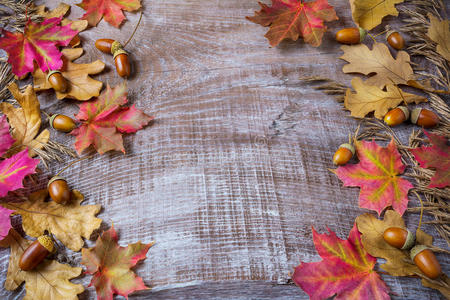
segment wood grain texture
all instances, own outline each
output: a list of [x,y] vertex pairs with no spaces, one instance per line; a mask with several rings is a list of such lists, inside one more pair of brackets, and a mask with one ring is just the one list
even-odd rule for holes
[[[131,299],[308,299],[307,295],[293,284],[287,285],[290,273],[300,260],[308,262],[319,260],[312,241],[311,226],[323,233],[327,225],[342,238],[346,238],[356,217],[365,211],[358,207],[358,189],[341,187],[341,182],[327,169],[332,167],[331,157],[336,149],[358,125],[335,100],[301,83],[299,77],[317,75],[331,78],[348,84],[351,76],[342,74],[339,45],[334,41],[334,34],[339,28],[352,26],[348,1],[329,0],[336,8],[340,20],[328,24],[332,31],[325,34],[323,45],[316,49],[301,42],[283,42],[278,48],[270,48],[264,36],[267,29],[249,22],[244,18],[258,9],[257,1],[228,0],[224,1],[184,0],[147,1],[143,2],[144,17],[135,37],[126,48],[131,54],[135,76],[128,81],[130,102],[157,118],[151,127],[125,138],[126,155],[116,153],[97,156],[74,166],[64,173],[70,185],[85,194],[87,204],[100,203],[104,209],[99,216],[105,220],[104,229],[114,221],[122,245],[140,240],[144,242],[156,241],[144,262],[135,270],[153,290],[136,293]],[[88,62],[100,59],[107,64],[107,70],[95,78],[112,85],[122,82],[115,72],[112,57],[95,50],[94,43],[97,38],[114,38],[125,42],[140,15],[127,13],[128,21],[118,30],[103,21],[80,35],[85,53],[77,62]],[[418,279],[383,276],[397,299],[439,299],[441,294],[421,286]],[[77,113],[76,101],[58,101],[51,92],[43,92],[39,98],[45,112]],[[0,249],[0,266],[2,282],[5,278],[9,249]],[[0,299],[20,299],[24,294],[23,288],[14,292],[0,291]],[[53,131],[52,138],[71,145],[73,138]],[[79,299],[95,299],[94,288],[89,288]],[[445,271],[449,271],[450,258],[438,255]],[[412,228],[418,223],[418,215],[409,214],[407,220]],[[80,263],[80,254],[67,253],[72,263]],[[73,5],[71,17],[79,17],[84,12]],[[85,276],[77,280],[87,286],[91,277]],[[400,127],[401,135],[405,138],[410,128]],[[57,5],[57,0],[45,1],[51,9]],[[50,174],[60,169],[61,165],[53,164]],[[444,241],[437,239],[437,246],[445,247]],[[433,228],[425,228],[436,236]]]

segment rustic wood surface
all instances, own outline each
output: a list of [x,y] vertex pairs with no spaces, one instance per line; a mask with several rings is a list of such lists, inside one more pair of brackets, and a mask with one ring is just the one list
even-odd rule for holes
[[[128,81],[130,101],[156,118],[155,122],[144,130],[125,138],[126,156],[119,153],[100,155],[74,166],[64,173],[72,187],[78,189],[86,196],[87,204],[100,203],[104,208],[99,216],[104,220],[103,229],[113,223],[119,233],[122,246],[140,240],[144,242],[156,241],[145,261],[136,268],[137,273],[152,290],[138,292],[129,299],[307,299],[308,295],[288,281],[293,268],[302,260],[308,262],[321,260],[314,249],[311,226],[324,233],[327,225],[342,238],[346,238],[356,216],[366,211],[358,207],[358,188],[341,188],[341,182],[327,169],[332,167],[331,158],[336,148],[345,141],[357,125],[333,98],[315,90],[301,82],[300,77],[314,75],[328,77],[348,84],[351,77],[340,72],[344,62],[337,59],[341,52],[333,37],[337,29],[352,26],[348,1],[330,0],[340,19],[327,25],[332,29],[325,35],[322,47],[314,48],[301,42],[285,42],[276,48],[270,48],[264,36],[267,29],[246,20],[259,7],[256,0],[246,1],[176,0],[154,1],[144,0],[144,19],[127,49],[132,55],[135,76]],[[112,57],[95,50],[94,41],[99,38],[114,38],[125,42],[139,18],[139,13],[127,13],[127,20],[119,31],[102,20],[98,26],[81,33],[85,54],[77,61],[88,62],[100,59],[109,67],[97,78],[114,86],[122,81],[115,73]],[[439,293],[421,286],[419,279],[382,276],[391,289],[395,299],[441,299]],[[76,101],[58,101],[51,92],[40,94],[42,108],[49,113],[60,112],[71,114],[77,112]],[[8,264],[9,249],[0,249],[0,266],[3,285]],[[19,299],[25,294],[23,288],[13,292],[1,290],[0,299]],[[74,138],[52,131],[52,139],[71,145]],[[79,299],[95,299],[95,290],[91,286]],[[417,227],[418,215],[410,213],[407,218],[411,228]],[[71,16],[76,19],[84,12],[73,5]],[[449,271],[449,258],[439,255],[445,271]],[[74,281],[88,285],[91,276],[84,276]],[[73,263],[79,263],[81,255],[68,253]],[[404,138],[412,127],[400,127],[400,132]],[[62,164],[53,164],[47,175],[60,169]],[[56,7],[58,0],[45,1],[49,8]],[[437,238],[436,245],[446,247],[442,239]],[[433,228],[424,227],[436,237]],[[395,18],[387,18],[386,22],[393,22]],[[72,5],[80,1],[67,1]]]

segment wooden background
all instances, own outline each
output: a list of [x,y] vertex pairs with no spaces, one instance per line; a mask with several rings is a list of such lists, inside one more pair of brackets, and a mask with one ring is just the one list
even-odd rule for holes
[[[316,91],[298,79],[302,76],[324,76],[348,84],[352,76],[341,73],[340,46],[333,40],[337,29],[352,26],[348,1],[330,0],[340,19],[328,24],[330,31],[325,35],[322,47],[314,48],[301,42],[285,42],[276,48],[270,48],[264,36],[267,29],[246,20],[259,7],[256,0],[175,0],[153,1],[144,0],[144,18],[135,36],[127,48],[132,54],[135,76],[129,80],[129,100],[149,114],[155,115],[156,121],[144,130],[125,138],[126,155],[115,153],[97,156],[74,166],[64,174],[72,187],[79,190],[86,196],[87,204],[100,203],[104,208],[100,215],[106,228],[113,222],[120,235],[120,244],[156,241],[156,245],[150,249],[147,259],[134,270],[152,290],[135,293],[129,299],[308,299],[307,295],[289,281],[289,274],[300,261],[312,262],[320,260],[314,248],[311,231],[312,225],[323,234],[328,226],[342,238],[346,238],[356,216],[366,211],[358,207],[358,188],[341,188],[341,182],[328,171],[334,151],[358,125],[333,98]],[[125,42],[138,20],[139,13],[127,14],[127,20],[119,31],[103,21],[97,26],[81,34],[85,53],[78,61],[89,62],[100,58],[109,67],[97,78],[114,86],[122,81],[115,72],[112,57],[95,50],[94,41],[99,38],[114,38]],[[383,276],[396,299],[440,299],[440,294],[421,286],[419,279]],[[72,115],[78,111],[75,101],[58,101],[52,93],[42,93],[39,98],[43,109],[49,113],[61,112]],[[8,263],[9,249],[0,249],[1,284],[3,284]],[[23,288],[15,292],[0,291],[0,299],[20,299],[24,294]],[[74,138],[52,131],[52,138],[71,145]],[[415,230],[419,215],[408,214],[409,227]],[[93,287],[81,294],[80,299],[95,299]],[[84,11],[73,5],[71,18],[79,17]],[[448,273],[450,259],[441,255],[439,259]],[[80,263],[80,254],[68,254],[73,263]],[[74,280],[88,286],[90,275]],[[48,7],[55,8],[58,0],[45,1]],[[411,127],[400,127],[399,131],[405,137]],[[50,174],[60,169],[62,164],[54,164]],[[437,246],[446,247],[442,239],[437,239]],[[395,18],[387,18],[385,24],[395,22]],[[427,228],[434,235],[438,234],[431,228]],[[67,1],[72,5],[80,1]]]

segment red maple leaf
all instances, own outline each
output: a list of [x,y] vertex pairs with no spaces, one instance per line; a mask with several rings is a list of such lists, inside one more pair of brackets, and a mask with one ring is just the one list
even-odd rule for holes
[[422,168],[432,168],[436,170],[435,175],[431,179],[431,183],[427,186],[431,188],[437,187],[438,188],[443,188],[450,185],[450,148],[446,137],[426,132],[425,133],[429,139],[432,146],[430,147],[422,146],[418,148],[410,150],[411,151]]
[[357,164],[348,164],[333,171],[343,182],[345,186],[357,186],[361,187],[360,196],[360,207],[377,211],[379,215],[386,207],[391,206],[402,216],[407,207],[408,201],[408,191],[414,186],[407,180],[397,176],[405,171],[405,166],[402,162],[400,152],[399,154],[393,139],[386,148],[378,146],[376,142],[359,141],[355,143],[358,159],[361,161]]
[[81,104],[79,113],[75,117],[81,122],[81,126],[73,130],[71,134],[76,136],[75,147],[79,154],[91,145],[101,154],[113,150],[125,152],[123,145],[122,133],[132,133],[137,131],[149,123],[154,118],[147,115],[133,106],[129,107],[123,107],[127,102],[127,89],[125,84],[122,84],[112,89],[108,84],[106,89],[97,99]]
[[56,46],[67,46],[74,36],[79,32],[71,29],[71,24],[63,26],[57,26],[61,21],[62,17],[46,19],[41,23],[35,23],[29,20],[24,29],[24,33],[18,32],[10,32],[2,29],[3,37],[0,38],[0,48],[5,50],[8,54],[8,61],[12,66],[12,72],[16,75],[20,77],[34,70],[34,62],[35,60],[42,71],[46,72],[49,68],[53,70],[59,70],[63,63],[61,58],[62,54]]
[[83,0],[82,3],[76,4],[87,12],[81,18],[88,21],[89,25],[96,26],[103,16],[107,22],[118,28],[125,18],[122,10],[131,11],[135,11],[141,7],[140,0]]
[[15,140],[11,137],[10,132],[10,127],[7,121],[6,116],[2,116],[1,118],[0,116],[0,156],[1,156],[13,145]]
[[331,297],[336,294],[335,300],[345,299],[380,300],[390,299],[388,294],[389,290],[385,283],[373,269],[377,259],[367,253],[363,247],[361,241],[361,236],[355,224],[349,235],[348,240],[342,240],[337,237],[335,233],[328,229],[329,234],[318,234],[313,227],[313,240],[317,251],[323,260],[319,262],[305,263],[301,262],[296,268],[292,277],[293,281],[309,295],[311,299],[326,299]]
[[339,19],[333,7],[329,5],[327,0],[319,0],[308,2],[304,2],[300,0],[272,0],[272,6],[270,7],[260,2],[261,9],[259,12],[255,12],[255,16],[246,18],[251,21],[266,27],[271,26],[265,36],[269,41],[271,46],[277,46],[283,40],[289,38],[296,41],[301,35],[305,41],[313,46],[317,47],[321,44],[323,35],[328,28],[324,25],[324,21],[331,21]]
[[107,231],[106,231],[97,239],[95,247],[87,249],[82,248],[82,259],[81,263],[86,266],[86,273],[94,275],[89,286],[95,286],[98,300],[112,300],[115,293],[123,296],[128,299],[128,294],[139,290],[148,289],[140,278],[131,270],[140,260],[144,260],[149,249],[154,243],[144,244],[139,242],[123,247],[119,246],[117,234],[113,226]]

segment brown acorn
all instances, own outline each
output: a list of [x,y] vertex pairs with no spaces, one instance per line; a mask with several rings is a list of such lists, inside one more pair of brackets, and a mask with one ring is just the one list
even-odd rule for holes
[[432,251],[426,246],[422,245],[418,245],[411,249],[410,253],[411,259],[424,274],[428,277],[432,279],[436,279],[438,277],[442,274],[442,270],[440,265],[436,257]]
[[49,72],[47,76],[47,80],[55,91],[63,93],[67,90],[68,86],[66,79],[62,76],[61,72],[57,70],[53,70]]
[[41,236],[35,241],[24,251],[19,260],[19,267],[24,271],[31,271],[45,259],[48,255],[54,251],[54,244],[51,238],[46,235]]
[[354,27],[352,28],[346,28],[339,30],[336,34],[336,39],[339,43],[346,44],[358,44],[362,42],[365,39],[367,32],[365,29],[358,27],[359,28]]
[[355,153],[355,149],[354,146],[348,143],[344,143],[346,144],[341,144],[338,149],[335,153],[333,157],[333,163],[336,165],[344,165],[352,158]]
[[409,110],[407,107],[403,106],[398,106],[398,107],[391,110],[385,115],[384,120],[385,123],[390,126],[396,126],[402,123],[408,119],[410,115]]
[[122,49],[120,49],[115,51],[114,55],[114,59],[117,72],[121,77],[127,77],[131,74],[131,70],[127,52]]
[[67,116],[59,114],[55,114],[50,117],[49,122],[51,127],[56,130],[67,133],[72,131],[76,126],[76,125],[73,119]]
[[396,248],[404,250],[407,249],[411,248],[414,244],[415,238],[414,234],[408,230],[402,228],[396,227],[391,227],[389,228],[388,228],[384,231],[383,236],[384,240],[390,245]]
[[429,128],[434,127],[439,124],[439,117],[435,113],[430,110],[422,108],[415,108],[411,113],[411,122],[425,128]]
[[401,34],[395,31],[388,32],[387,41],[394,49],[399,50],[403,49],[405,45],[405,42]]
[[95,47],[99,50],[105,53],[111,53],[111,49],[113,42],[116,42],[112,39],[97,39],[95,43]]
[[52,200],[59,204],[65,204],[70,202],[71,198],[71,191],[65,179],[61,177],[57,176],[53,176],[48,183],[48,191],[50,196]]

